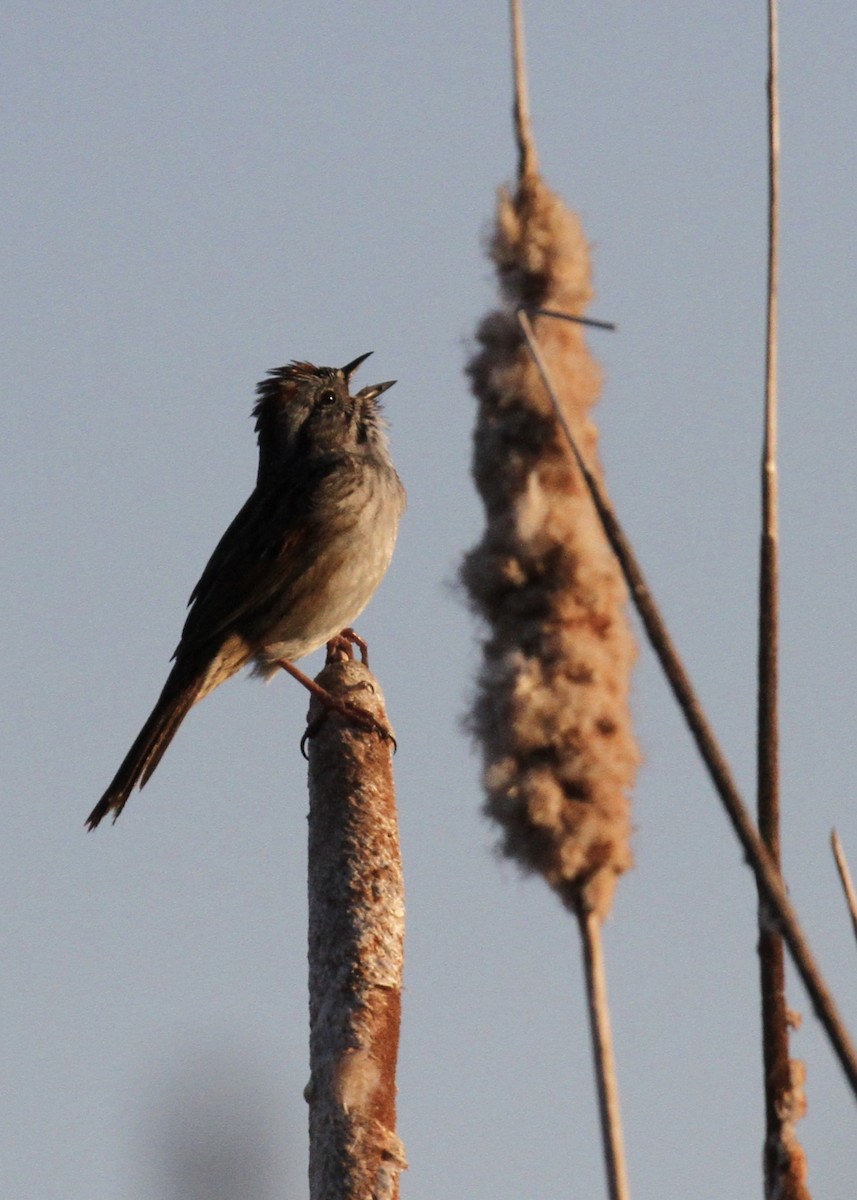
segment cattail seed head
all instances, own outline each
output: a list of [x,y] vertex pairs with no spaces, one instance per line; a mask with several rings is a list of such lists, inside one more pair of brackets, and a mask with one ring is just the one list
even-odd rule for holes
[[[527,868],[541,873],[571,909],[607,914],[618,876],[630,867],[630,794],[639,758],[631,727],[628,698],[635,646],[627,620],[625,586],[583,482],[558,429],[551,402],[520,332],[517,307],[545,307],[578,316],[592,297],[589,252],[580,222],[535,174],[527,174],[513,197],[502,191],[490,250],[506,305],[484,318],[477,332],[478,349],[467,368],[478,407],[472,471],[486,511],[483,539],[466,557],[460,572],[472,605],[486,624],[482,661],[469,723],[483,753],[486,811],[503,828],[502,850]],[[543,316],[535,318],[536,333],[564,411],[590,464],[597,470],[597,431],[588,414],[600,391],[600,371],[587,350],[581,326]]]

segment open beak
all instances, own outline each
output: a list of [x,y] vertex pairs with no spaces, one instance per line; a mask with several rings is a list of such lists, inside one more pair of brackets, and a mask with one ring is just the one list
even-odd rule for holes
[[396,381],[393,380],[366,387],[356,394],[356,399],[362,401],[373,400],[394,385]]
[[348,384],[350,381],[350,377],[357,369],[373,352],[370,351],[360,356],[345,366],[341,368],[341,372]]

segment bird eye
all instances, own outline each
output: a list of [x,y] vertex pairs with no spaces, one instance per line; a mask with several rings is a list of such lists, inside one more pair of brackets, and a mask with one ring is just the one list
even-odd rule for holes
[[331,389],[326,389],[320,393],[318,401],[319,404],[326,407],[332,405],[336,400],[336,393]]

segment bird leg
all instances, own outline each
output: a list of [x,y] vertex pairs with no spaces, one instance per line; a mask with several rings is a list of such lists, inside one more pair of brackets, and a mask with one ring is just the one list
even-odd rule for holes
[[[308,725],[300,743],[301,753],[306,757],[305,743],[317,733],[329,710],[337,712],[352,724],[369,732],[376,732],[385,740],[395,741],[391,730],[366,710],[357,705],[334,696],[330,692],[308,676],[288,660],[278,660],[278,665],[301,684],[320,701],[326,710]],[[342,661],[343,652],[348,659],[353,659],[352,642],[356,643],[361,652],[361,659],[365,664],[366,644],[349,629],[328,642],[328,661]]]

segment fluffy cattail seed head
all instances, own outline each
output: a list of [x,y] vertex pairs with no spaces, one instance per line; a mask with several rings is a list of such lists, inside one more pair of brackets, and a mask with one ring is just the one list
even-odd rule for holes
[[[578,316],[592,297],[588,247],[579,221],[534,173],[523,175],[514,197],[502,191],[490,250],[506,305],[484,318],[477,332],[478,349],[467,367],[478,406],[472,473],[486,509],[486,526],[481,542],[466,556],[461,574],[473,608],[485,622],[483,657],[469,722],[483,753],[486,811],[501,826],[503,852],[543,875],[571,909],[607,914],[618,876],[631,866],[629,796],[639,759],[629,714],[630,673],[637,653],[627,619],[625,585],[582,480],[559,431],[548,395],[523,339],[516,314],[520,305],[550,308]],[[590,464],[597,470],[597,432],[589,414],[600,390],[600,371],[587,350],[581,326],[547,317],[535,317],[536,334],[565,413]]]

